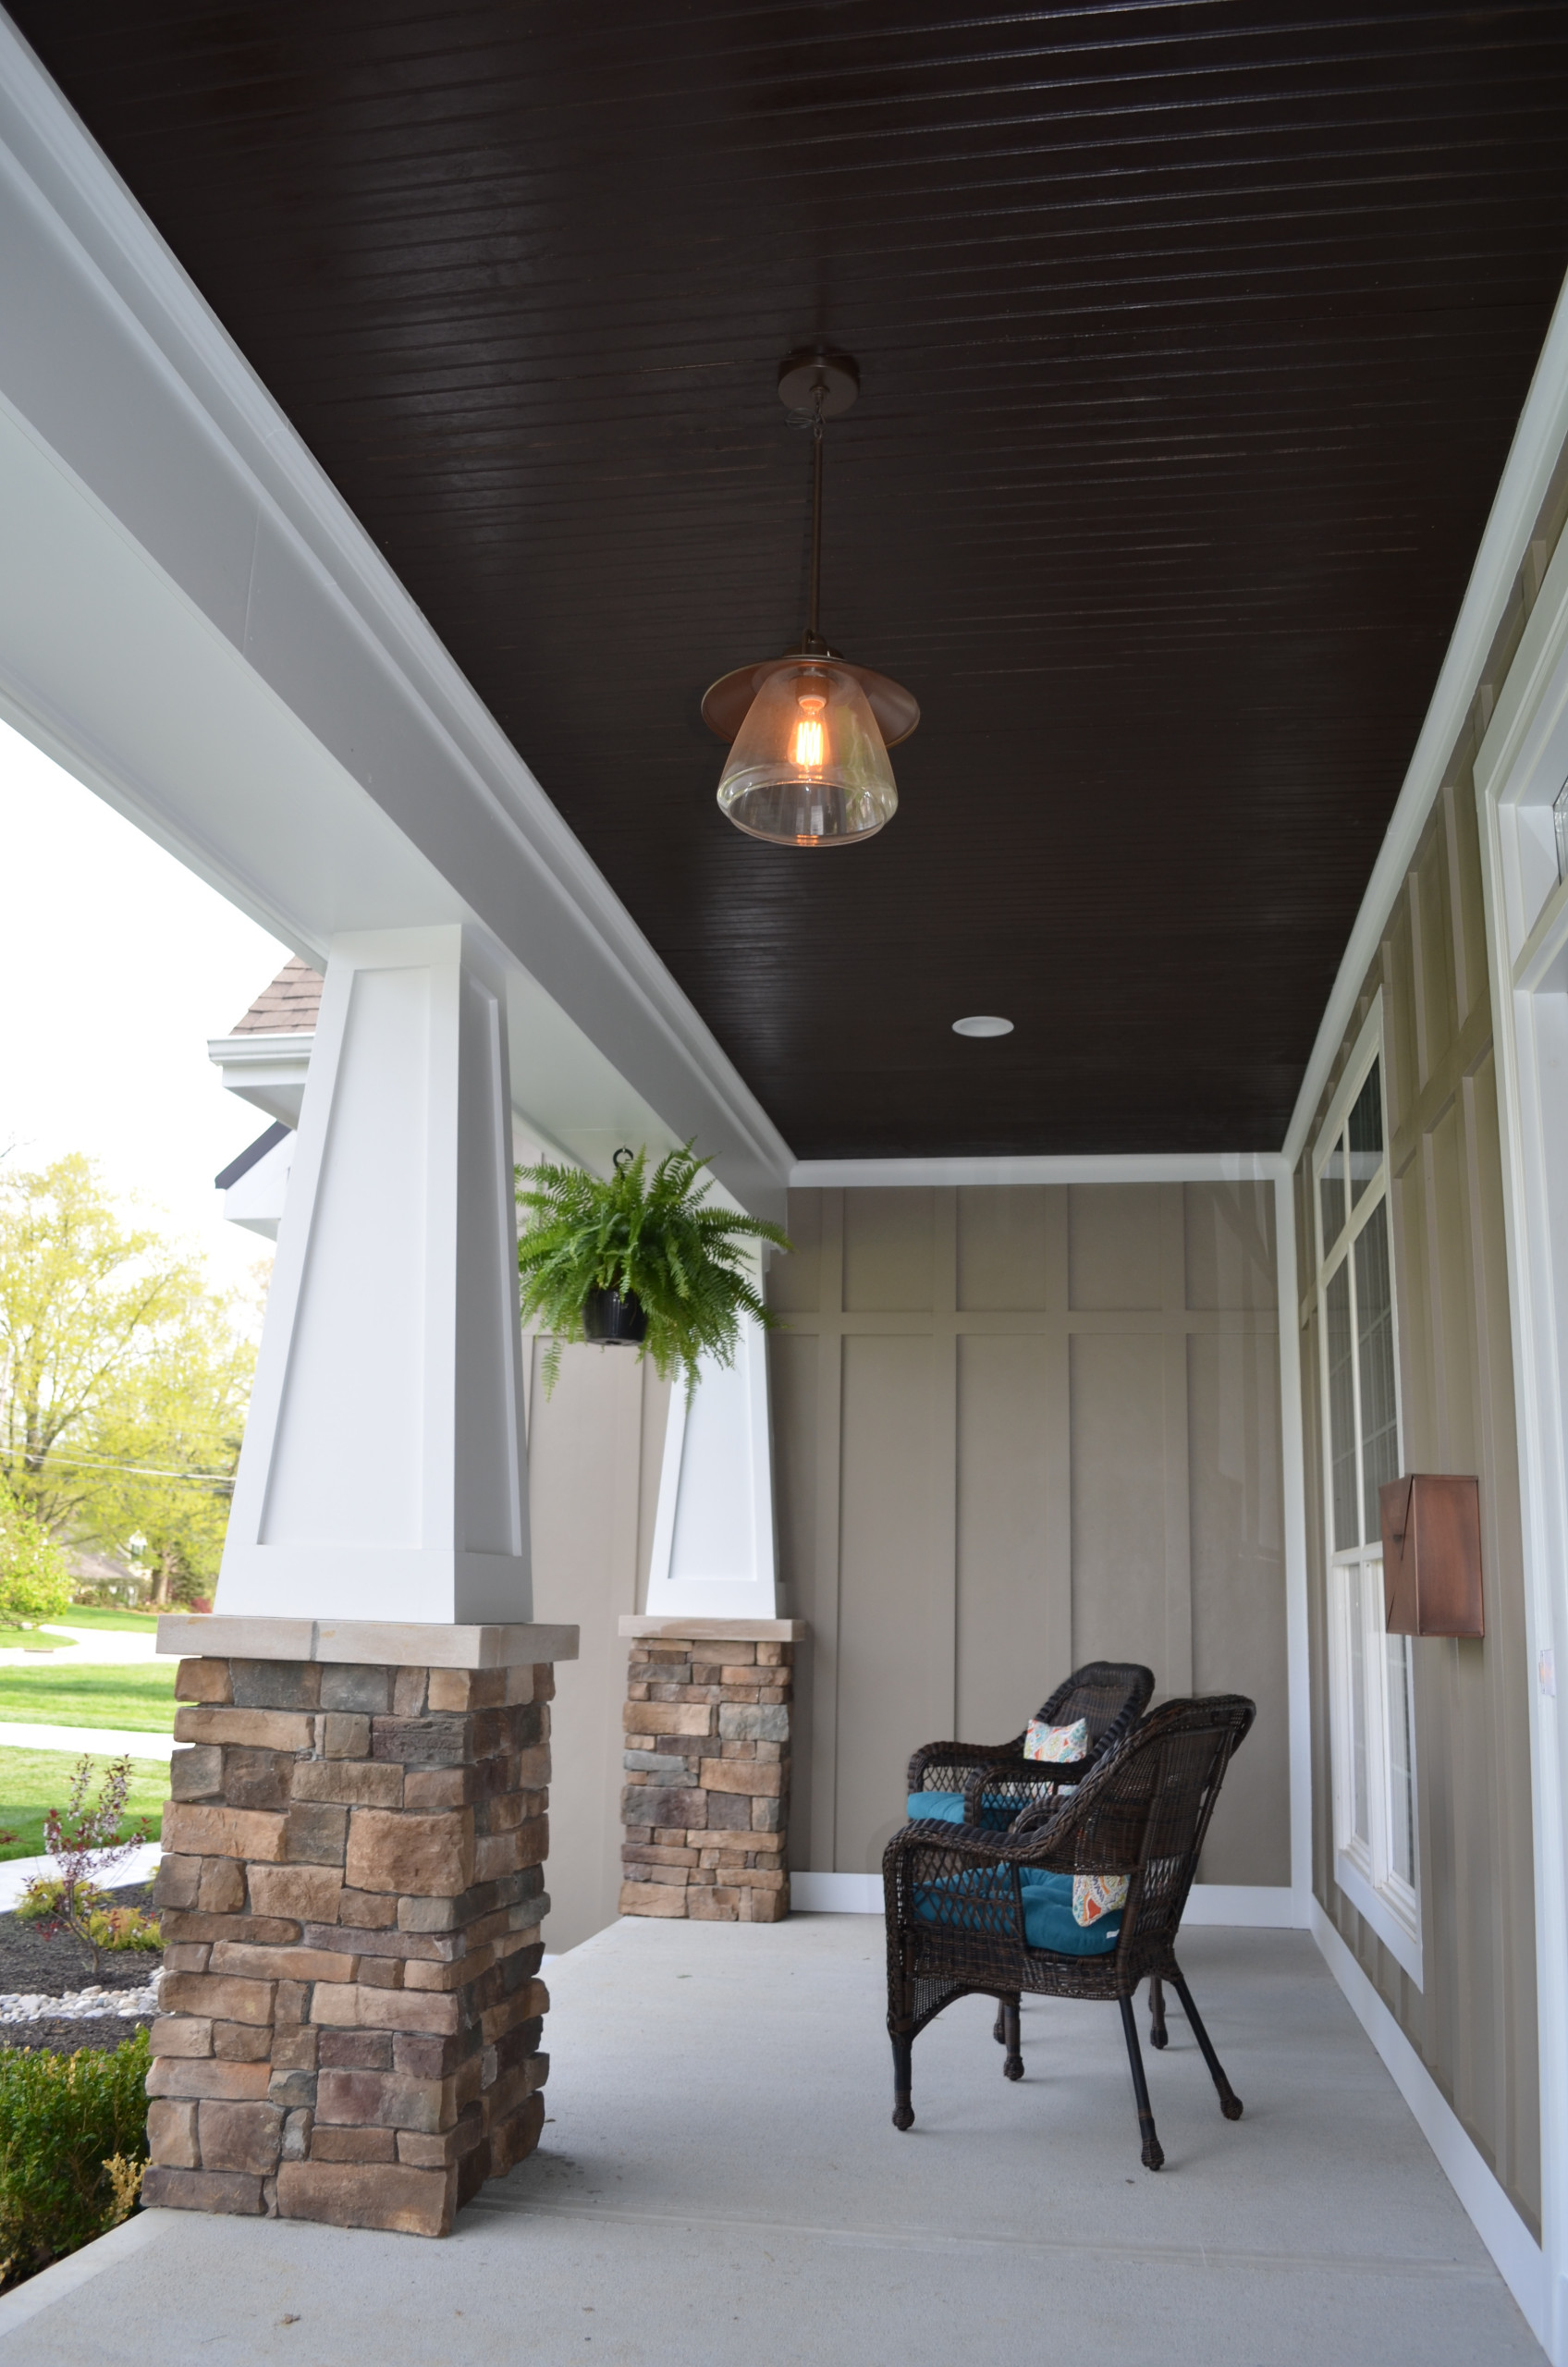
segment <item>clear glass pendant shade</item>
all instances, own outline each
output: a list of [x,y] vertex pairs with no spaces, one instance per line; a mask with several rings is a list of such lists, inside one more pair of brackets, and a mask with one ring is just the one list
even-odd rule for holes
[[878,832],[897,810],[897,790],[883,737],[864,691],[853,676],[827,661],[804,660],[778,669],[764,681],[733,743],[717,791],[720,807],[740,828],[762,839],[791,846],[824,847],[855,843]]

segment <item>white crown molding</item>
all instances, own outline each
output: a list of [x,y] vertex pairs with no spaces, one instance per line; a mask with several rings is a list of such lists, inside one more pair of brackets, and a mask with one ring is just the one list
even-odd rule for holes
[[[672,1126],[703,1132],[743,1199],[778,1191],[790,1160],[790,1147],[365,532],[13,26],[0,16],[0,246],[9,251],[0,360],[11,405],[46,448],[288,705],[300,685],[312,691],[311,655],[278,640],[279,586],[301,640],[326,632],[337,673],[361,708],[334,734],[308,699],[296,709],[362,790]],[[264,900],[255,878],[187,819],[183,835],[124,767],[117,799],[250,910]],[[279,908],[271,925],[318,959],[332,930]],[[131,455],[107,422],[118,398],[137,403],[148,448]],[[58,727],[60,717],[31,714],[25,699],[7,701],[22,730]],[[50,753],[83,770],[68,729],[54,729]],[[98,749],[91,786],[113,786],[114,766]],[[272,569],[273,620],[251,617]],[[420,791],[390,777],[388,756],[402,757]],[[500,848],[527,884],[496,878]],[[184,516],[168,490],[183,480],[191,489]],[[250,569],[235,559],[242,522]]]
[[790,1189],[1107,1184],[1272,1181],[1280,1167],[1280,1154],[1270,1152],[1091,1154],[961,1158],[797,1160],[788,1174]]
[[1531,534],[1568,435],[1568,289],[1566,283],[1556,304],[1428,709],[1322,1016],[1282,1147],[1290,1167],[1294,1168],[1376,950],[1417,845],[1514,587]]

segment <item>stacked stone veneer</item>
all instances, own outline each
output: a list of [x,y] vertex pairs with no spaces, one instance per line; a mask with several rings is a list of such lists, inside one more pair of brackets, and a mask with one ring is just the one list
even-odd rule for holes
[[795,1622],[640,1620],[622,1621],[622,1633],[631,1633],[625,1722],[621,1912],[629,1915],[772,1922],[788,1915],[787,1835]]
[[165,1942],[160,2018],[153,2027],[145,2203],[444,2235],[461,2201],[533,2149],[542,2125],[547,2058],[539,2049],[547,1996],[540,1981],[551,1669],[547,1664],[484,1670],[209,1658],[181,1662],[176,1753],[156,1891]]

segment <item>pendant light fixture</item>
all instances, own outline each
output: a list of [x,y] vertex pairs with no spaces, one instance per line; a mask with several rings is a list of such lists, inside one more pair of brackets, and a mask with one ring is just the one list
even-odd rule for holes
[[791,355],[779,366],[778,394],[790,411],[811,419],[813,444],[812,532],[809,616],[799,643],[779,656],[737,668],[712,684],[703,699],[702,715],[717,736],[733,743],[717,791],[719,806],[739,829],[774,843],[808,849],[856,844],[876,835],[897,810],[898,796],[887,751],[912,734],[919,721],[919,705],[909,692],[888,678],[843,659],[822,636],[819,622],[824,421],[849,409],[859,392],[858,366],[847,356],[814,351]]

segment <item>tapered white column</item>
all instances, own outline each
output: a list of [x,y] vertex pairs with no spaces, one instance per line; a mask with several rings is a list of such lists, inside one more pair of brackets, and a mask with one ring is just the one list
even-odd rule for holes
[[758,1325],[743,1319],[734,1363],[727,1368],[704,1358],[698,1387],[689,1413],[680,1382],[672,1392],[650,1569],[647,1613],[650,1617],[696,1616],[772,1620],[777,1613],[776,1550],[766,1339]]
[[220,1613],[386,1621],[527,1622],[532,1616],[505,998],[501,977],[470,931],[456,926],[345,936],[332,945],[216,1601]]

